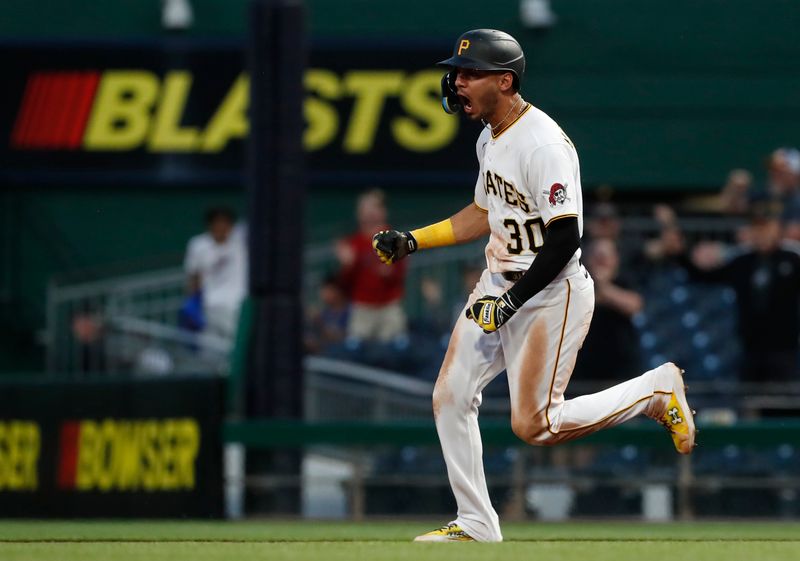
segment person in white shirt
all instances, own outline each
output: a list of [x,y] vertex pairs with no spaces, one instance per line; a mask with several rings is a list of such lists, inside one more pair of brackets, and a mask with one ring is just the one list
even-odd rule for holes
[[449,219],[411,232],[383,231],[375,235],[373,245],[381,261],[390,265],[416,250],[462,243],[489,236],[485,251],[487,265],[454,328],[433,394],[433,411],[451,486],[458,505],[457,519],[439,529],[417,537],[416,541],[502,541],[498,517],[491,503],[484,475],[478,414],[483,388],[505,368],[507,374],[511,404],[511,426],[517,436],[531,445],[550,445],[568,441],[645,414],[666,426],[679,453],[690,453],[694,445],[695,427],[685,395],[681,369],[670,362],[602,392],[566,400],[563,396],[594,311],[594,282],[581,263],[580,239],[584,225],[579,160],[573,143],[551,117],[524,100],[518,91],[526,63],[519,43],[505,32],[482,28],[463,34],[456,43],[453,56],[439,64],[451,69],[442,79],[443,106],[447,112],[462,111],[471,120],[482,120],[486,126],[478,138],[476,149],[480,168],[472,202]]
[[248,272],[246,237],[243,226],[236,224],[236,215],[231,209],[224,207],[216,207],[208,210],[206,214],[206,232],[192,237],[188,243],[184,264],[187,276],[188,293],[193,294],[200,293],[207,332],[226,338],[233,338],[238,321],[239,308],[247,292],[247,270]]

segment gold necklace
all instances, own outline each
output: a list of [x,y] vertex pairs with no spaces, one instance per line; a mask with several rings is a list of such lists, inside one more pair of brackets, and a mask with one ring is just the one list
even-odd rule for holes
[[[517,99],[511,107],[505,116],[497,125],[493,126],[489,123],[486,123],[489,127],[492,133],[498,130],[502,124],[506,121],[514,110],[523,100],[522,96],[518,96]],[[515,116],[519,115],[518,112]]]

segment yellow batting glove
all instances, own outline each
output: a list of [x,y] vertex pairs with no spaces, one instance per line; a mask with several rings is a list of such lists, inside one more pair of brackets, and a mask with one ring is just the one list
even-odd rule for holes
[[510,294],[506,293],[499,297],[489,296],[484,296],[480,298],[471,306],[466,309],[466,317],[472,320],[487,333],[491,333],[497,330],[511,318],[517,311],[519,307],[514,301],[513,297]]

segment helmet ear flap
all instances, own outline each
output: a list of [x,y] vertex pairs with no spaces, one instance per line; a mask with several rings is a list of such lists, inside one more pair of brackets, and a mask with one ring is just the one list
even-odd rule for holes
[[462,109],[461,103],[456,92],[455,81],[456,76],[454,70],[451,71],[443,75],[441,82],[442,96],[442,106],[445,112],[449,114],[454,114],[458,112]]

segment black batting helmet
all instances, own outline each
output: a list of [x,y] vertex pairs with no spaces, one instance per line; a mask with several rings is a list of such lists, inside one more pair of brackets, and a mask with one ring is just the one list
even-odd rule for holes
[[[525,69],[525,59],[523,51],[517,40],[507,33],[492,29],[475,29],[462,34],[456,41],[452,57],[437,63],[437,65],[458,68],[493,71],[504,71],[511,72],[514,76],[513,86],[518,91]],[[446,112],[455,113],[461,109],[455,86],[455,73],[451,70],[442,79],[443,98],[442,103]]]

